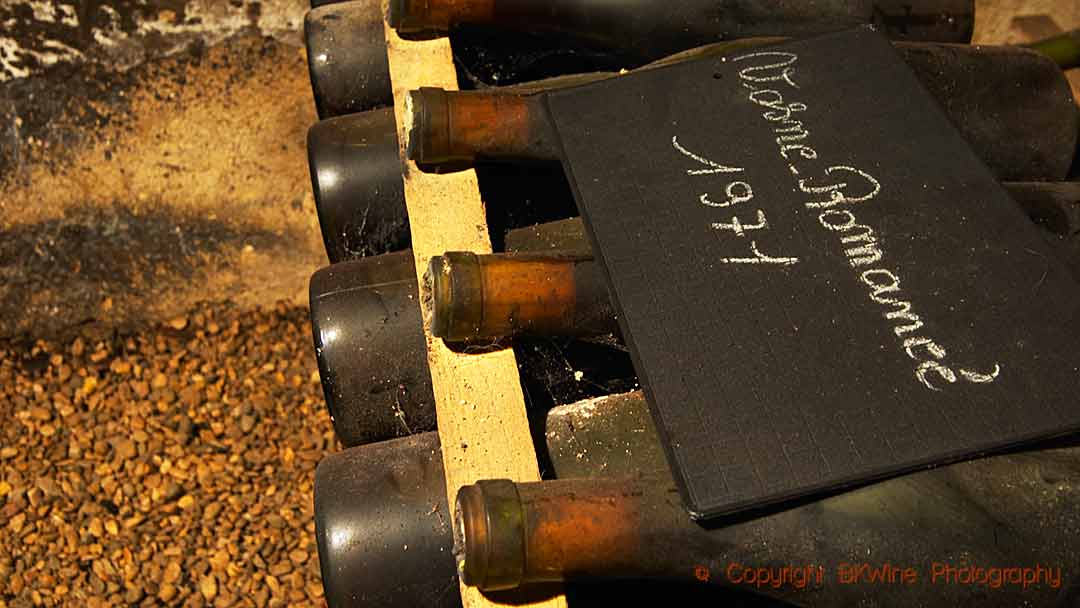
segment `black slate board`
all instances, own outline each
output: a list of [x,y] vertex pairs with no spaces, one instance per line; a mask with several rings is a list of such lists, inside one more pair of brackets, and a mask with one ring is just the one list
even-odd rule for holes
[[742,511],[1080,429],[1079,376],[1077,348],[1079,288],[1038,232],[982,165],[888,43],[872,30],[860,29],[646,72],[548,95],[549,108],[564,149],[564,163],[596,253],[606,269],[622,327],[689,512],[697,519]]

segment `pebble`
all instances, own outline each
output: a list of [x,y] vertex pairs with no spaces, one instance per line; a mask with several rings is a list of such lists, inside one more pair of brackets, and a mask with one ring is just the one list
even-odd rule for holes
[[183,388],[179,393],[179,398],[183,404],[189,407],[197,407],[203,400],[201,388],[196,385],[192,385]]
[[49,421],[52,417],[51,411],[46,408],[42,407],[34,407],[29,410],[30,417],[39,422]]
[[165,487],[162,498],[167,501],[177,500],[183,493],[183,488],[177,483],[173,481],[169,481]]
[[206,507],[203,514],[203,520],[207,522],[211,522],[215,520],[221,512],[223,506],[218,502],[213,502]]
[[[311,346],[307,308],[280,304],[246,313],[223,305],[206,305],[185,314],[182,328],[171,322],[104,337],[87,328],[68,341],[0,342],[0,419],[11,422],[0,427],[0,608],[65,605],[104,606],[325,606],[315,543],[311,494],[315,466],[325,453],[338,449],[327,417]],[[283,382],[282,377],[316,381]]]
[[116,456],[123,460],[127,460],[133,458],[137,455],[137,451],[135,443],[130,438],[117,438],[112,443]]
[[124,598],[125,603],[130,605],[135,604],[142,600],[145,594],[144,589],[140,586],[136,585],[131,587],[130,587],[125,591]]
[[180,563],[175,561],[172,561],[167,564],[163,572],[162,578],[162,582],[168,584],[176,583],[180,578],[182,573]]
[[216,579],[212,573],[211,575],[205,576],[200,579],[199,586],[200,594],[208,601],[212,601],[217,594],[218,588]]
[[186,415],[180,415],[176,428],[177,435],[181,442],[185,443],[193,436],[194,425],[192,420]]
[[131,384],[133,392],[141,399],[145,399],[150,393],[150,386],[147,382],[143,381],[136,381]]
[[157,598],[163,602],[171,602],[177,595],[177,588],[171,584],[166,584],[161,586]]

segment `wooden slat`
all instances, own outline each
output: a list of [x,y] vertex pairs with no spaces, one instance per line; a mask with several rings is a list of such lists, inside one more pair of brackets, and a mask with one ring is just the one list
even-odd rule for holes
[[[538,465],[529,430],[515,357],[511,349],[485,354],[461,355],[448,350],[440,339],[432,338],[428,321],[424,321],[449,502],[452,507],[458,488],[480,479],[507,478],[518,481],[539,480]],[[492,252],[485,215],[474,170],[438,175],[421,173],[412,162],[403,160],[405,195],[409,215],[418,279],[422,277],[430,258],[448,251]],[[406,92],[423,86],[457,89],[449,41],[444,38],[427,41],[404,41],[388,26],[386,32],[399,138],[404,143],[403,109]],[[465,608],[501,605],[462,585],[462,595]],[[528,606],[559,607],[567,606],[561,595]],[[429,316],[430,302],[420,302],[426,320]]]

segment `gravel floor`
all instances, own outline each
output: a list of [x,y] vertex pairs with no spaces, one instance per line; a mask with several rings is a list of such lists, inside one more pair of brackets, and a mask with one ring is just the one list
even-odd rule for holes
[[324,406],[312,351],[307,309],[278,304],[275,308],[240,313],[226,306],[204,307],[172,321],[128,335],[109,334],[88,324],[69,340],[0,345],[0,606],[105,605],[263,606],[323,605],[312,516],[313,472],[322,455],[337,448]]

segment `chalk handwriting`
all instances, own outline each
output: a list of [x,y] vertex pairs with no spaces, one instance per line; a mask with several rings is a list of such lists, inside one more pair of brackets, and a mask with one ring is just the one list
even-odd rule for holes
[[742,168],[725,166],[693,153],[682,146],[677,140],[677,136],[672,136],[672,144],[674,148],[686,156],[710,168],[704,169],[687,170],[687,175],[699,175],[721,173],[737,173],[745,170]]
[[[786,100],[782,88],[799,89],[795,79],[798,54],[772,51],[746,54],[731,60],[751,64],[739,71],[740,84],[748,91],[746,100],[762,109],[761,115],[773,133],[779,154],[796,180],[799,191],[809,197],[803,204],[806,209],[818,212],[816,219],[821,227],[837,235],[844,257],[868,291],[869,300],[882,308],[881,316],[890,323],[901,351],[914,362],[913,374],[915,379],[929,390],[938,391],[959,381],[975,384],[993,383],[1001,374],[1001,365],[996,363],[986,372],[950,366],[946,348],[923,333],[926,324],[904,292],[899,274],[881,265],[886,258],[884,245],[872,226],[859,222],[854,212],[858,204],[874,200],[883,190],[882,184],[870,173],[850,165],[830,165],[822,171],[812,171],[799,163],[819,160],[818,151],[809,145],[811,132],[802,121],[794,118],[809,109],[805,103]],[[731,230],[738,236],[744,236],[746,230],[767,228],[764,214],[759,210],[758,225],[745,225],[735,217],[731,223],[713,223],[714,228]],[[752,241],[753,258],[747,258],[739,263],[766,263],[760,259],[781,260],[761,254]]]
[[[724,186],[725,199],[719,202],[711,200],[708,193],[704,193],[699,196],[699,201],[704,207],[725,208],[747,202],[754,198],[752,186],[746,181],[733,181]],[[682,154],[711,169],[687,169],[687,175],[705,175],[721,173],[733,173],[744,172],[743,168],[724,165],[689,151],[678,142],[677,136],[673,136],[671,140],[672,146]],[[762,254],[758,248],[756,241],[751,241],[751,252],[754,257],[721,257],[720,262],[735,264],[766,264],[789,265],[797,262],[798,258]],[[746,231],[768,229],[767,219],[763,210],[757,209],[757,223],[743,223],[737,215],[732,216],[730,223],[716,222],[710,224],[714,230],[730,230],[738,237],[745,237]]]
[[[754,66],[740,70],[739,77],[745,81],[757,83],[783,81],[795,88],[800,88],[792,79],[794,71],[793,65],[798,61],[798,55],[790,52],[770,51],[752,53],[733,58],[734,62],[765,57],[774,58],[783,58],[783,60],[775,63]],[[758,72],[764,72],[768,75],[761,76]],[[781,68],[779,72],[776,72],[777,68]]]
[[730,223],[725,223],[719,222],[711,224],[712,228],[719,230],[730,230],[734,232],[736,236],[742,237],[745,236],[745,231],[750,230],[758,230],[768,228],[767,220],[763,211],[759,209],[757,212],[757,224],[743,224],[737,216],[733,216]]
[[754,196],[752,188],[748,183],[740,181],[736,181],[728,184],[725,188],[725,193],[726,199],[721,202],[710,201],[708,193],[703,194],[698,198],[702,205],[722,208],[731,206],[742,202],[746,202],[753,199]]
[[718,260],[724,263],[751,264],[765,264],[792,265],[800,261],[795,257],[775,257],[764,254],[759,251],[756,241],[751,241],[751,251],[755,257],[745,258],[731,258],[723,257]]

